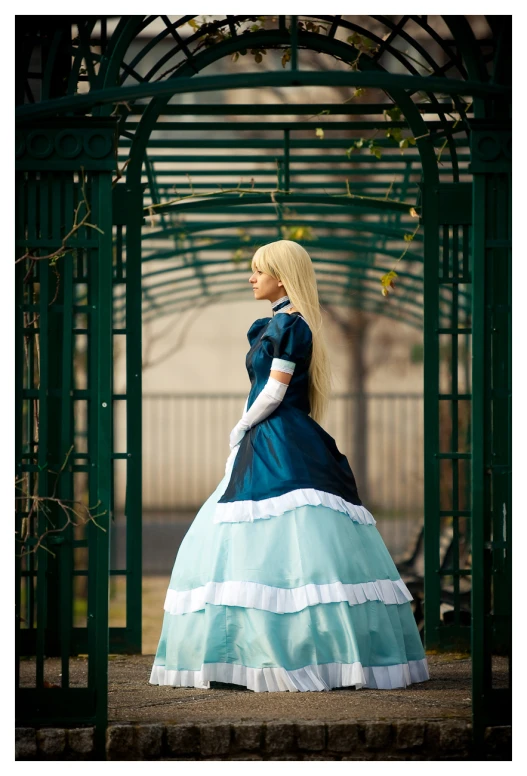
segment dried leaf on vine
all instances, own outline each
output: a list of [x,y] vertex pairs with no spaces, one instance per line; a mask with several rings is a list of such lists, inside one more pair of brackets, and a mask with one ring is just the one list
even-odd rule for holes
[[382,111],[385,118],[385,121],[388,118],[391,120],[394,121],[400,120],[402,113],[400,106],[395,105],[393,108]]
[[385,135],[388,139],[391,137],[394,141],[398,142],[401,148],[402,131],[401,128],[391,127],[386,130]]
[[311,227],[307,226],[298,226],[292,227],[288,230],[288,239],[293,240],[307,240],[316,239],[312,231]]
[[370,153],[374,155],[377,159],[381,159],[382,155],[382,151],[380,147],[376,145],[374,141],[370,141],[369,145],[370,151]]
[[361,139],[356,140],[353,145],[349,147],[346,151],[346,155],[349,159],[352,153],[357,149],[363,148],[362,147],[364,143],[364,138],[359,138]]
[[347,42],[351,44],[359,51],[366,54],[371,55],[377,52],[379,48],[379,44],[375,44],[372,40],[363,35],[355,32],[347,38]]
[[389,289],[395,290],[395,285],[394,280],[397,276],[397,273],[392,270],[387,273],[381,276],[382,291],[382,295],[386,297],[389,295],[390,291]]
[[281,60],[282,64],[282,67],[286,67],[287,63],[291,60],[291,49],[286,49],[286,50],[283,55]]

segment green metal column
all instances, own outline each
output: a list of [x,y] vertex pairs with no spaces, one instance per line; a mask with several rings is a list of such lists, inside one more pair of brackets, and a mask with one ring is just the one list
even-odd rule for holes
[[439,463],[437,457],[439,449],[439,420],[438,416],[439,396],[439,339],[438,335],[439,319],[439,206],[438,185],[433,186],[425,181],[422,191],[422,206],[424,233],[424,332],[423,336],[424,348],[424,529],[425,564],[424,594],[425,604],[425,645],[427,649],[436,649],[439,645],[440,611],[439,545],[438,538],[440,529],[438,507],[439,481]]
[[124,512],[126,535],[126,565],[124,569],[110,569],[113,580],[124,575],[126,580],[126,627],[110,627],[110,649],[111,653],[141,654],[142,644],[142,350],[141,345],[142,323],[142,300],[141,231],[143,221],[141,184],[134,187],[120,182],[113,188],[113,224],[116,232],[114,249],[115,261],[113,280],[114,287],[125,300],[124,311],[116,314],[114,297],[114,334],[126,338],[126,384],[124,393],[113,395],[113,401],[125,402],[126,450],[113,453],[113,460],[122,459],[126,460],[126,483]]
[[[102,746],[107,717],[109,524],[111,469],[112,388],[112,173],[115,166],[115,120],[65,117],[17,127],[17,337],[17,478],[26,497],[17,501],[17,657],[36,656],[35,681],[26,677],[17,684],[16,699],[17,725],[96,724],[98,743]],[[74,627],[74,581],[87,581],[86,627]],[[70,654],[88,653],[87,685],[73,687],[70,678]],[[59,685],[48,680],[47,660],[52,654],[61,656]],[[84,406],[87,414],[87,436],[79,426]],[[89,507],[92,519],[83,528],[83,506]],[[86,568],[79,562],[77,552],[88,557]]]
[[94,307],[96,330],[92,345],[96,350],[98,362],[96,376],[92,384],[92,416],[89,420],[96,425],[97,441],[97,456],[95,481],[90,489],[91,503],[98,505],[98,511],[104,515],[102,525],[108,533],[101,539],[101,530],[91,522],[87,528],[94,540],[94,557],[89,559],[90,581],[88,607],[88,629],[94,657],[91,663],[91,678],[95,693],[97,748],[100,752],[104,751],[106,726],[108,717],[109,585],[109,551],[110,513],[112,482],[113,397],[113,347],[112,328],[113,306],[112,275],[112,185],[111,174],[99,175],[98,186],[93,192],[93,213],[102,231],[97,260],[93,265],[93,289],[96,300]]
[[493,656],[508,656],[510,672],[511,648],[511,441],[512,431],[511,404],[511,136],[510,120],[473,119],[471,123],[471,171],[474,176],[473,217],[474,221],[473,266],[474,287],[473,300],[473,347],[472,378],[473,390],[472,441],[473,451],[472,474],[473,529],[472,534],[473,573],[472,596],[473,718],[476,742],[481,743],[486,725],[511,723],[511,690],[509,673],[509,686],[498,688],[493,681]]
[[141,186],[130,186],[127,181],[127,194],[129,206],[126,224],[126,428],[127,450],[126,491],[125,511],[126,515],[126,546],[127,598],[126,613],[127,631],[125,652],[141,654],[142,644],[142,248],[143,202]]
[[[459,432],[471,397],[468,387],[459,385],[459,368],[463,354],[462,345],[471,336],[471,327],[466,325],[466,299],[470,297],[471,280],[469,266],[470,231],[472,218],[471,185],[466,183],[441,183],[423,190],[423,209],[425,225],[425,548],[427,571],[425,578],[425,636],[427,649],[443,649],[468,650],[470,641],[469,612],[467,587],[471,572],[466,547],[470,526],[471,510],[465,498],[465,483],[471,454],[466,444],[466,436]],[[442,363],[445,385],[440,385],[440,367]]]

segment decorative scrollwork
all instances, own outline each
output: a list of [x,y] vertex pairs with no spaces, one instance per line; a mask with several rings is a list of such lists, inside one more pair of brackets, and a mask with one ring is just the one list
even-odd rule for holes
[[499,129],[493,126],[488,128],[482,127],[471,131],[471,163],[470,168],[471,172],[477,173],[509,171],[512,153],[512,138],[510,128]]
[[17,129],[15,137],[15,150],[18,168],[22,169],[26,165],[32,169],[39,168],[44,169],[60,163],[63,170],[69,161],[72,169],[77,169],[82,164],[87,164],[92,169],[97,168],[114,169],[116,164],[114,149],[116,122],[112,119],[98,119],[87,118],[71,120],[74,126],[65,129],[52,124],[34,129],[28,126]]

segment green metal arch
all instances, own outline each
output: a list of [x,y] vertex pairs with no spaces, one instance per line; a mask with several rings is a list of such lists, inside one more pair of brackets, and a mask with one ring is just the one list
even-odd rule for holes
[[[157,310],[162,309],[158,303],[161,297],[163,306],[167,303],[166,296],[172,303],[176,295],[181,303],[198,297],[192,295],[194,291],[202,292],[203,282],[213,283],[211,296],[218,296],[218,286],[236,284],[239,276],[248,272],[245,268],[229,267],[227,271],[228,277],[218,282],[217,278],[225,277],[225,263],[220,259],[210,259],[183,266],[173,266],[154,271],[143,275],[143,280],[168,274],[175,275],[167,281],[155,284],[143,285],[143,292],[146,302]],[[379,298],[379,276],[387,268],[351,260],[321,259],[314,256],[313,261],[319,272],[319,285],[324,288],[328,283],[328,277],[337,279],[358,281],[361,289],[368,292],[371,297],[380,301],[377,312],[384,314],[391,303]],[[402,315],[410,306],[422,310],[422,303],[413,297],[412,294],[423,295],[422,276],[400,271],[398,274],[401,280],[408,281],[399,287],[405,296],[397,296],[396,314],[390,316],[395,318]],[[451,290],[446,288],[440,292],[440,313],[447,323],[450,312]],[[208,272],[204,275],[192,275],[185,277],[178,277],[190,268],[201,269],[215,266],[219,268],[219,272]],[[470,313],[470,295],[460,290],[460,307],[468,317]],[[120,308],[124,298],[122,293],[116,296],[116,309]],[[332,269],[336,265],[342,266],[342,271]],[[324,268],[324,264],[330,265],[329,269]],[[380,274],[374,277],[373,273]]]
[[[444,76],[444,66],[437,63],[421,40],[406,29],[408,20],[417,26],[438,45],[448,57],[450,65],[457,68],[462,80],[471,79],[483,83],[489,80],[487,71],[478,46],[474,45],[473,34],[464,16],[441,16],[457,43],[455,50],[427,23],[427,17],[407,15],[397,22],[386,16],[366,17],[383,26],[389,31],[389,35],[381,37],[368,28],[368,22],[345,19],[341,16],[321,15],[307,15],[305,18],[331,25],[331,32],[324,38],[334,40],[338,33],[357,32],[368,37],[379,45],[375,60],[387,53],[402,65],[408,73],[415,75],[416,70],[412,59],[406,51],[401,51],[391,43],[397,37],[407,42],[422,58],[434,75]],[[125,63],[125,56],[130,46],[159,16],[130,15],[121,17],[101,57],[94,52],[85,52],[99,62],[99,71],[96,75],[88,73],[91,90],[105,88],[109,85],[122,85],[124,79],[129,75],[139,79],[136,68],[155,48],[157,44],[172,35],[177,43],[164,56],[157,59],[156,64],[146,75],[146,80],[154,79],[160,67],[179,53],[184,54],[191,63],[195,54],[188,49],[202,36],[199,31],[178,42],[178,29],[197,16],[193,15],[182,15],[174,21],[163,20],[166,26],[148,42],[142,46],[129,63]],[[229,28],[229,34],[245,41],[250,40],[250,34],[247,30],[239,32],[235,25],[250,22],[251,16],[228,17],[209,23],[208,28],[219,31]],[[90,45],[90,35],[96,21],[109,17],[72,17],[70,25],[75,22],[79,31],[79,50],[85,50],[86,44]],[[30,57],[39,40],[37,35],[29,36],[25,72],[27,78]],[[55,67],[56,46],[51,45],[48,55],[48,71],[53,71]],[[77,75],[80,66],[73,41],[73,72]],[[285,17],[279,17],[278,31],[286,31]],[[489,23],[495,34],[496,30],[491,16]],[[70,82],[69,89],[74,92],[75,85]],[[47,99],[49,93],[43,91],[43,100]],[[298,35],[313,34],[300,30]],[[303,40],[297,41],[301,47]]]
[[[231,266],[226,268],[222,259],[210,259],[197,261],[191,265],[172,267],[144,274],[142,279],[156,277],[169,273],[182,273],[191,269],[219,266],[220,273],[209,272],[202,276],[191,275],[186,277],[174,278],[157,284],[153,284],[145,287],[150,289],[167,287],[173,283],[184,284],[191,281],[214,278],[219,274],[226,274],[233,275],[239,272],[250,274],[250,270],[242,267]],[[374,278],[367,273],[375,273],[375,278],[377,285],[381,273],[387,272],[389,268],[351,260],[321,259],[313,256],[313,264],[320,273],[326,275],[332,274],[345,279],[350,276],[349,272],[359,272],[363,271],[361,275],[355,275],[369,280]],[[398,277],[412,284],[407,287],[409,291],[422,292],[423,276],[402,271],[398,271]],[[442,301],[448,302],[451,290],[445,287],[440,294]],[[460,299],[465,301],[470,300],[471,295],[460,289],[459,293]],[[339,266],[343,269],[334,269],[335,265]],[[324,264],[330,265],[325,269]]]
[[[429,145],[423,142],[428,138],[419,136],[426,133],[426,124],[407,94],[396,88],[391,90],[390,85],[398,77],[387,74],[366,58],[363,63],[369,72],[364,74],[353,74],[349,80],[353,81],[359,75],[371,75],[371,70],[375,70],[377,75],[382,74],[380,88],[386,87],[387,92],[393,91],[392,97],[400,106],[415,136],[420,138],[417,142],[419,152]],[[127,171],[127,181],[135,166],[133,157],[138,155],[133,153],[146,148],[145,133],[149,136],[155,125],[155,121],[171,96],[170,89],[168,96],[154,97],[144,112],[133,140],[131,154],[132,160]],[[234,38],[229,41],[218,44],[198,56],[194,60],[192,69],[200,71],[217,60],[245,47],[246,42]],[[332,54],[339,53],[344,60],[351,61],[355,52],[353,47],[330,39],[329,41],[321,36],[315,36],[316,50]],[[189,72],[191,66],[182,67],[175,79],[170,79],[164,84],[165,88],[178,79],[191,80],[195,72]],[[273,30],[271,35],[265,35],[265,43],[275,42],[279,45],[289,41],[289,36],[278,35]],[[299,85],[305,77],[304,73],[296,71],[292,73],[290,79],[292,85]],[[229,87],[235,77],[223,77],[224,89]],[[246,75],[242,82],[245,86],[255,80]],[[193,81],[193,86],[202,86],[205,78],[201,77],[198,82]],[[288,80],[283,74],[278,74],[281,80],[286,86]],[[323,77],[321,81],[328,81],[337,74],[329,73],[330,78]],[[255,32],[254,43],[256,46],[261,40]],[[415,86],[415,75],[409,81]]]
[[[212,230],[216,231],[247,226],[247,222],[242,220],[238,221],[231,220],[227,222],[212,222],[208,221],[196,225],[194,221],[183,226],[165,227],[156,231],[150,231],[147,238],[153,240],[161,238],[165,239],[182,234],[196,236]],[[409,230],[402,226],[398,228],[384,221],[374,222],[342,221],[337,223],[332,222],[331,228],[346,231],[353,231],[366,236],[371,235],[403,240],[403,236]],[[291,226],[291,222],[275,218],[266,222],[260,220],[258,225],[267,225],[270,229],[281,223]],[[327,227],[327,221],[315,221],[310,218],[309,225],[315,228],[320,227]],[[294,226],[305,224],[304,218],[300,216],[294,219]],[[413,238],[413,243],[422,243],[424,237],[418,233]]]
[[[358,287],[361,289],[361,293],[373,299],[378,300],[380,296],[377,282],[373,279],[352,273],[348,273],[345,277],[346,280],[355,279],[359,281]],[[159,299],[173,298],[180,295],[180,291],[178,287],[165,286],[165,291],[157,293],[154,299],[150,300],[158,310],[159,308],[157,303]],[[410,298],[404,301],[404,307],[397,305],[397,310],[400,311],[414,308],[422,312],[423,305],[418,300]],[[321,288],[334,288],[335,281],[319,277],[316,284]],[[233,286],[233,282],[230,277],[222,280],[216,281],[216,288],[225,285]],[[345,291],[348,292],[357,286],[350,283]],[[339,278],[338,273],[327,273]],[[185,288],[181,293],[188,294],[188,289]],[[144,289],[148,299],[148,286]],[[247,294],[250,290],[243,284]],[[199,283],[195,282],[196,287],[199,291]],[[182,296],[184,300],[188,296]],[[385,310],[381,306],[379,310]]]
[[[362,195],[331,195],[273,194],[274,199],[277,203],[300,204],[312,204],[326,206],[339,206],[352,210],[356,209],[360,211],[366,209],[370,212],[410,214],[410,210],[414,207],[414,203],[397,202],[380,197],[373,197]],[[222,195],[212,198],[206,198],[178,203],[169,204],[155,208],[155,213],[179,212],[181,213],[212,209],[219,203],[225,206],[238,206],[243,207],[244,204],[271,204],[270,195],[251,194],[242,199],[239,195],[234,196]],[[149,207],[145,205],[144,210],[148,211]]]
[[[190,277],[183,280],[175,280],[170,283],[162,283],[156,286],[143,286],[143,293],[148,302],[158,307],[158,302],[168,297],[180,296],[185,299],[194,290],[202,291],[202,277]],[[347,281],[346,293],[354,286],[367,290],[375,297],[380,298],[378,279],[351,270],[344,274],[331,270],[326,270],[323,275],[319,274],[317,284],[322,287],[339,281]],[[421,311],[423,307],[422,300],[411,295],[415,293],[418,297],[423,295],[423,289],[422,284],[412,285],[408,283],[400,287],[405,296],[398,296],[396,309],[400,311],[415,308]],[[224,277],[225,273],[210,273],[205,280],[214,280],[214,289],[210,296],[215,296],[218,287],[238,281],[238,276],[245,270],[230,271],[227,278]],[[451,296],[445,291],[440,299],[442,306],[439,313],[447,317],[450,313]],[[470,313],[470,297],[465,295],[459,309],[465,312],[468,317]],[[351,280],[359,282],[356,284],[349,284]],[[248,290],[248,286],[243,286]]]
[[[169,97],[153,98],[144,112],[131,144],[130,163],[126,172],[127,189],[134,190],[140,185],[142,160],[146,150],[148,139],[158,117],[168,101]],[[392,94],[392,98],[400,105],[417,140],[417,146],[421,159],[423,173],[428,175],[429,182],[434,182],[438,180],[437,164],[433,146],[426,135],[426,124],[414,104],[406,93],[395,90]],[[199,70],[219,58],[241,47],[240,41],[232,40],[229,45],[221,44],[214,47],[214,51],[205,52],[193,62],[193,67]],[[127,255],[137,249],[137,241],[141,239],[140,225],[134,225],[127,230]],[[339,44],[339,52],[351,59],[353,50],[351,47]],[[183,68],[176,78],[181,78],[186,74]],[[390,76],[383,73],[386,83],[390,83]],[[367,62],[366,67],[372,67],[371,63]],[[203,83],[203,77],[198,81]],[[294,73],[295,77],[300,74]]]
[[[132,160],[127,172],[127,184],[132,184],[134,162],[141,147],[146,148],[145,137],[154,126],[152,120],[166,104],[172,93],[190,88],[194,90],[203,88],[205,81],[214,82],[214,77],[201,77],[198,83],[191,77],[224,56],[246,46],[283,46],[290,42],[290,33],[286,30],[267,30],[256,33],[239,35],[211,47],[193,58],[192,63],[185,63],[168,83],[143,86],[150,94],[160,89],[169,89],[168,96],[152,99],[139,123],[138,131],[132,142],[131,154]],[[419,132],[418,149],[422,161],[424,174],[437,180],[437,168],[433,151],[427,138],[422,137],[427,126],[407,93],[397,88],[398,84],[409,82],[413,88],[418,86],[417,82],[426,81],[428,93],[431,86],[448,92],[452,86],[448,79],[426,78],[417,75],[415,68],[395,49],[392,53],[413,75],[402,81],[400,76],[393,76],[385,72],[378,64],[363,56],[361,62],[368,72],[355,74],[358,78],[368,77],[387,91],[403,110],[414,135]],[[93,98],[108,100],[112,91],[111,84],[118,84],[120,74],[136,67],[140,60],[162,36],[158,36],[139,52],[129,66],[124,64],[125,53],[139,32],[147,27],[154,17],[135,16],[121,20],[111,40],[109,55],[102,62],[96,85],[102,88],[92,90],[101,94],[86,95],[89,101]],[[330,37],[302,31],[298,33],[298,45],[332,55],[349,62],[357,53],[354,47]],[[291,74],[271,74],[271,78],[278,75],[281,83],[301,84],[307,75],[297,71]],[[373,40],[374,36],[367,30],[341,19],[338,24],[345,29],[361,31]],[[236,87],[240,85],[240,79],[234,76],[237,82],[223,78],[222,85]],[[189,202],[192,209],[208,208],[209,202]],[[354,202],[360,206],[372,208],[373,202],[370,198]],[[389,203],[393,210],[408,210],[409,205]],[[310,197],[310,204],[327,204],[327,200]],[[454,177],[456,173],[455,146],[451,150]],[[73,65],[74,70],[82,59],[80,47]],[[242,79],[244,85],[254,82],[255,78],[248,76]],[[131,93],[137,87],[124,87],[121,92]],[[434,66],[433,60],[422,50],[423,57]],[[156,71],[154,67],[146,77],[151,79]],[[357,250],[365,250],[363,245],[353,244]],[[341,73],[331,73],[330,78],[341,77]],[[378,209],[384,209],[387,203],[379,202]],[[408,37],[404,31],[398,28],[398,34]],[[390,28],[391,22],[386,19],[382,22]],[[108,112],[109,108],[100,107],[100,112]],[[377,253],[383,250],[376,246],[372,249]],[[192,88],[184,83],[192,79]],[[89,36],[89,29],[84,29],[83,34]],[[183,24],[186,16],[176,23]],[[292,202],[290,196],[283,201]],[[181,206],[176,206],[178,211],[182,210]],[[319,17],[326,20],[332,17]],[[458,90],[459,82],[454,91]]]
[[[362,299],[354,299],[353,303],[349,300],[346,301],[342,300],[334,305],[338,307],[352,307],[356,309],[361,309],[375,314],[379,314],[379,307],[380,303],[378,297],[372,298],[368,298],[362,297]],[[150,317],[145,316],[144,322],[147,323],[151,320],[167,316],[175,312],[182,313],[195,306],[195,300],[187,300],[186,304],[177,303],[172,307],[166,306],[154,311]],[[386,317],[411,326],[417,330],[422,331],[422,317],[414,313],[409,312],[404,315],[394,315],[390,310],[385,310],[381,313]],[[246,293],[246,288],[232,288],[224,296],[231,301],[238,295]],[[321,294],[321,303],[323,307],[333,297],[328,294],[327,301],[323,291]]]
[[[469,78],[478,80],[482,83],[489,83],[489,78],[488,73],[482,58],[473,33],[467,20],[464,16],[454,16],[446,15],[443,18],[453,37],[456,41],[466,67]],[[476,95],[474,101],[474,111],[475,117],[480,117],[484,114],[486,101],[483,95]]]
[[[114,87],[72,96],[56,98],[45,103],[32,103],[18,107],[15,114],[16,120],[32,120],[64,114],[70,112],[86,112],[96,106],[111,105],[117,102],[151,98],[168,99],[175,94],[206,92],[230,89],[299,86],[316,86],[335,85],[382,89],[394,95],[396,91],[435,91],[452,95],[471,95],[484,98],[501,97],[510,98],[511,88],[507,85],[466,81],[447,80],[442,78],[402,75],[392,75],[385,72],[357,72],[327,71],[323,73],[311,71],[292,71],[281,73],[252,74],[225,76],[204,76],[190,84],[191,78],[177,79],[136,86]],[[408,120],[408,111],[404,115]]]
[[[325,251],[343,251],[361,253],[367,252],[395,260],[399,257],[401,251],[395,251],[379,246],[369,246],[363,243],[357,243],[352,240],[345,240],[345,238],[324,238],[314,240],[302,239],[302,243],[306,249],[316,250],[322,243]],[[206,251],[216,251],[221,250],[230,251],[243,247],[254,250],[260,245],[269,240],[268,236],[261,239],[252,238],[250,242],[243,242],[235,238],[226,238],[209,244],[205,246],[197,245],[185,249],[185,256],[191,256],[195,253]],[[160,250],[143,257],[143,263],[158,260],[169,259],[173,254],[173,249]],[[422,255],[408,250],[404,257],[408,261],[423,263]]]

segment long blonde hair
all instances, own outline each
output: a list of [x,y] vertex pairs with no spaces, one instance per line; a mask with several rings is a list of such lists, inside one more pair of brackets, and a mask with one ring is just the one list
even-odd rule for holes
[[305,318],[312,332],[313,347],[309,373],[309,385],[310,415],[318,423],[322,422],[328,405],[332,379],[328,353],[323,339],[322,330],[323,319],[321,313],[316,278],[312,261],[308,253],[299,243],[289,240],[278,240],[264,245],[257,249],[252,260],[252,267],[272,276],[283,283],[285,292],[295,308]]

